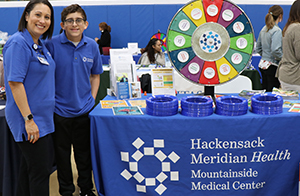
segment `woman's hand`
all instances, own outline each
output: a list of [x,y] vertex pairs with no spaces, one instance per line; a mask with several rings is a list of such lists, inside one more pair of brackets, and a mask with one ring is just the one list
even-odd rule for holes
[[97,38],[96,36],[94,40],[97,42],[99,40],[98,36]]
[[25,121],[25,128],[28,135],[28,140],[29,142],[34,144],[39,138],[39,131],[38,127],[34,121],[33,119],[31,120],[29,120]]
[[[25,89],[23,83],[19,82],[14,82],[10,81],[8,82],[10,87],[15,101],[23,117],[28,115],[32,113],[29,107],[29,106]],[[29,120],[26,120],[25,123],[25,129],[28,135],[28,141],[30,141],[30,143],[35,143],[39,138],[39,131],[38,127],[34,121],[33,119]]]

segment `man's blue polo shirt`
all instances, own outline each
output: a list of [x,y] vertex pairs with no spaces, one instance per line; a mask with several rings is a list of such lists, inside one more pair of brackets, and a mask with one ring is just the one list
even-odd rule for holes
[[[23,117],[16,104],[14,99],[8,82],[10,81],[23,83],[25,88],[29,106],[39,130],[40,138],[50,133],[54,132],[54,126],[53,117],[55,102],[55,82],[54,78],[55,70],[55,63],[51,57],[51,55],[41,41],[39,39],[39,45],[37,50],[33,48],[34,43],[32,38],[26,28],[23,32],[17,32],[9,38],[3,49],[3,53],[6,94],[7,98],[6,105],[6,119],[15,140],[17,142],[23,141],[22,137],[23,133],[27,140],[27,134],[25,128],[25,123]],[[38,58],[40,55],[39,50],[42,50],[45,57],[49,65],[40,62]]]
[[55,78],[56,90],[55,98],[56,102],[55,109],[55,113],[64,117],[77,117],[90,111],[94,105],[95,101],[91,93],[90,74],[101,74],[103,71],[101,58],[97,43],[93,39],[83,36],[79,44],[76,46],[68,40],[64,32],[56,36],[46,42],[46,45],[50,52],[56,64]]

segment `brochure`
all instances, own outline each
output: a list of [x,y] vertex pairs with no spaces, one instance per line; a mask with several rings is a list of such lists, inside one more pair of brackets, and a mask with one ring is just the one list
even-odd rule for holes
[[265,90],[242,90],[239,94],[239,96],[249,99],[254,95],[258,94],[262,94],[265,93]]
[[152,95],[156,95],[167,94],[175,96],[174,76],[174,74],[173,69],[165,68],[161,68],[163,69],[152,69],[151,77],[152,91]]
[[300,111],[300,104],[295,104],[287,111],[290,112],[294,112],[299,113]]
[[259,63],[258,67],[265,70],[269,68],[270,65],[272,65],[272,62],[265,60],[261,59]]
[[292,99],[299,100],[299,96],[298,91],[284,91],[280,89],[278,89],[274,87],[272,91],[273,94],[276,94],[282,96],[283,99],[287,99],[288,100]]
[[137,98],[141,98],[141,86],[140,82],[132,82],[130,83],[129,84],[129,89],[130,95],[130,99]]
[[129,85],[128,82],[116,82],[117,89],[117,93],[116,95],[117,99],[129,99],[130,95],[129,89]]
[[146,101],[144,100],[128,100],[128,102],[129,102],[131,106],[139,106],[141,108],[146,108]]
[[300,100],[285,100],[283,103],[283,108],[290,108],[295,104],[300,104]]
[[128,106],[127,102],[124,100],[102,100],[101,102],[100,100],[101,107],[104,108],[112,108],[114,106]]
[[115,106],[112,108],[114,115],[143,115],[143,113],[140,108],[139,106],[116,106],[115,108]]

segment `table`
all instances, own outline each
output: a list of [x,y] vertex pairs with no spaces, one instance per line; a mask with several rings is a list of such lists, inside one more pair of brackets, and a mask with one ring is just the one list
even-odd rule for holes
[[[102,60],[102,64],[110,64],[110,55],[101,55]],[[133,59],[136,63],[137,64],[139,59],[141,56],[141,54],[137,54],[139,55],[132,55],[133,57]]]
[[[18,146],[15,142],[13,137],[6,122],[5,115],[5,108],[0,111],[0,195],[7,196],[17,196],[16,192],[18,184],[19,170],[21,159],[22,154]],[[54,158],[54,148],[49,148],[48,154],[50,158],[54,161],[53,164],[52,172],[56,171],[56,166]],[[5,105],[5,101],[0,99],[0,105]]]
[[[1,110],[0,111],[0,165],[0,192],[4,196],[14,196],[16,193],[16,189],[18,180],[19,166],[21,159],[21,153],[19,148],[15,142],[6,122],[5,117],[5,109]],[[5,101],[0,101],[0,105],[5,105]]]
[[[90,114],[91,122],[91,144],[92,160],[95,183],[99,195],[111,196],[120,195],[129,196],[150,195],[179,196],[186,195],[193,196],[222,195],[239,196],[243,195],[252,196],[262,195],[267,196],[293,196],[298,194],[300,148],[299,113],[288,113],[286,108],[282,114],[268,116],[254,114],[249,111],[246,115],[234,117],[214,114],[210,116],[197,118],[184,116],[180,114],[167,117],[159,117],[147,115],[125,116],[114,116],[111,109],[101,109],[99,104]],[[104,99],[113,99],[111,96]]]
[[103,66],[104,71],[100,76],[100,84],[95,101],[96,104],[98,104],[100,100],[102,100],[107,94],[107,89],[110,88],[110,74],[108,66]]

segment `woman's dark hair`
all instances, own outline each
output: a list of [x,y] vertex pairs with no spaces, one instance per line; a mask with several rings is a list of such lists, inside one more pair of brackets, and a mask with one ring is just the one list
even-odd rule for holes
[[79,12],[82,16],[84,21],[88,20],[87,19],[87,16],[85,12],[80,5],[76,4],[73,4],[69,6],[64,8],[62,12],[61,13],[61,22],[65,22],[67,15],[71,13]]
[[282,15],[283,15],[283,11],[282,7],[278,5],[275,5],[271,7],[270,6],[268,14],[266,15],[265,20],[266,26],[268,30],[266,31],[268,31],[274,27],[275,23],[275,22],[281,14]]
[[41,3],[46,5],[50,8],[51,12],[51,23],[49,29],[42,35],[42,39],[46,39],[47,37],[50,39],[52,37],[54,28],[54,11],[52,6],[48,0],[31,0],[26,6],[21,17],[20,22],[19,20],[18,31],[24,32],[23,31],[27,28],[26,13],[27,14],[29,15],[32,10],[33,10],[36,5]]
[[298,22],[300,22],[300,0],[295,0],[290,9],[289,17],[287,22],[284,28],[283,29],[283,37],[285,33],[290,24]]
[[142,49],[141,50],[142,55],[143,53],[147,52],[147,55],[149,59],[150,63],[155,63],[155,51],[153,47],[155,44],[156,46],[156,42],[159,41],[160,41],[160,40],[156,38],[152,38],[148,43],[146,47]]
[[99,24],[99,28],[100,27],[104,30],[108,30],[106,31],[111,32],[111,27],[109,25],[108,26],[106,22],[102,22]]

